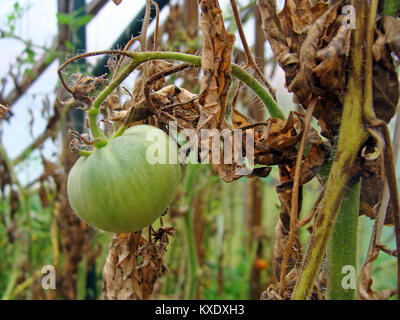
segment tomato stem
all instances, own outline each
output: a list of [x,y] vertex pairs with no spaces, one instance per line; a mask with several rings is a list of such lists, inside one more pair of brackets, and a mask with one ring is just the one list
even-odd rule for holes
[[[88,113],[90,130],[94,138],[97,139],[107,140],[104,134],[97,124],[97,116],[101,105],[117,86],[118,86],[141,64],[147,61],[163,59],[181,61],[189,63],[196,67],[201,67],[201,57],[193,55],[176,52],[127,52],[126,55],[133,59],[107,87],[98,95]],[[276,102],[265,87],[256,79],[246,71],[236,64],[232,64],[232,75],[244,83],[254,91],[258,97],[262,100],[272,117],[284,120],[285,116],[279,108]],[[121,135],[127,127],[122,125],[115,136]]]
[[356,290],[351,288],[345,289],[342,283],[344,276],[342,268],[352,266],[356,271],[357,267],[357,226],[359,211],[360,189],[360,181],[353,186],[345,191],[339,212],[327,251],[327,296],[328,300],[355,300],[356,294]]
[[92,151],[84,150],[79,150],[78,153],[80,156],[85,157],[89,157],[92,153]]

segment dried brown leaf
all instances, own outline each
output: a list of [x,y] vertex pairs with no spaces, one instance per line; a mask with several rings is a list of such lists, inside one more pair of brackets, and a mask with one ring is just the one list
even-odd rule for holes
[[[389,64],[385,63],[385,59],[382,59],[381,61],[374,63],[373,74],[373,95],[374,109],[377,117],[387,123],[392,119],[397,109],[397,105],[399,98],[399,86],[398,77],[395,68],[392,63]],[[391,59],[389,55],[388,59]]]
[[227,32],[225,28],[221,10],[217,0],[199,0],[200,10],[201,10],[200,25],[203,36],[202,63],[203,76],[201,80],[201,86],[199,98],[199,102],[202,107],[198,128],[219,128],[224,120],[227,94],[231,83],[231,72],[232,49],[235,39],[234,35]]
[[316,67],[316,57],[321,39],[325,32],[335,20],[337,16],[337,10],[340,3],[335,4],[337,5],[332,6],[320,17],[314,22],[310,28],[304,41],[301,46],[300,55],[300,67],[307,85],[309,85],[315,94],[321,94],[321,92],[317,90],[317,87],[314,83],[313,72]]
[[335,37],[330,42],[328,46],[318,51],[316,57],[320,62],[313,70],[313,81],[314,87],[323,88],[324,91],[334,92],[337,96],[341,95],[346,83],[345,78],[346,74],[345,65],[346,65],[350,47],[350,36],[351,34],[350,29],[346,29],[341,26]]
[[152,234],[153,241],[149,241],[141,237],[141,231],[131,234],[114,234],[110,246],[109,251],[103,271],[103,298],[106,300],[141,300],[148,299],[153,291],[154,285],[158,278],[162,277],[168,270],[163,260],[166,248],[170,240],[169,237],[175,237],[175,228],[170,227],[166,228],[160,228]]
[[71,74],[70,80],[74,83],[70,89],[72,93],[74,100],[88,107],[90,107],[94,98],[89,95],[97,88],[97,86],[102,84],[106,82],[105,75],[99,77],[83,76],[81,73]]
[[396,294],[398,290],[388,289],[377,292],[372,289],[373,280],[372,280],[370,272],[371,272],[371,264],[375,261],[378,256],[379,249],[374,256],[370,257],[363,267],[360,274],[359,281],[358,290],[357,295],[359,300],[387,300]]
[[392,51],[396,54],[399,59],[400,57],[400,20],[396,19],[395,17],[389,16],[385,16],[384,19],[383,25],[385,30],[386,42],[390,47]]
[[275,1],[265,0],[258,0],[257,4],[260,10],[261,15],[263,23],[263,28],[270,43],[271,47],[278,62],[283,68],[288,65],[295,64],[298,60],[298,56],[292,55],[290,50],[290,46],[287,41],[287,39],[282,29],[282,26],[276,12],[276,5]]
[[10,109],[5,106],[1,104],[0,105],[0,119],[2,119],[6,116],[5,115],[9,110]]

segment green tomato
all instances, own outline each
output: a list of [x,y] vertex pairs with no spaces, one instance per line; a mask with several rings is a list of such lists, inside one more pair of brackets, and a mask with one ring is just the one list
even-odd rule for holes
[[[169,164],[168,157],[171,152],[177,153],[175,144],[170,142],[168,135],[158,128],[147,125],[139,125],[127,129],[121,136],[111,139],[106,146],[96,150],[88,157],[81,157],[72,168],[69,174],[67,188],[70,205],[76,214],[87,223],[102,230],[117,233],[135,232],[151,224],[162,215],[174,198],[180,177],[180,164]],[[154,163],[154,158],[157,154],[158,149],[158,157],[166,156],[166,164]]]

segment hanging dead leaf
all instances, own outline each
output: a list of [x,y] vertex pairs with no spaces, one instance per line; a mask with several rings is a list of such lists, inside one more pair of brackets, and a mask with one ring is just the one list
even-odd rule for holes
[[103,299],[108,300],[143,300],[148,299],[153,291],[154,285],[157,279],[164,275],[168,270],[163,261],[166,248],[170,240],[169,236],[175,237],[175,229],[171,227],[169,228],[161,228],[157,231],[151,233],[152,240],[148,241],[141,236],[141,231],[131,234],[114,234],[110,246],[109,251],[103,271]]
[[[373,95],[374,109],[377,117],[389,124],[397,109],[397,105],[399,98],[399,86],[398,77],[392,62],[388,65],[389,64],[384,63],[385,59],[374,63],[373,74]],[[388,59],[391,59],[389,55]]]
[[199,123],[197,129],[204,128],[220,128],[221,124],[224,120],[227,94],[231,83],[231,71],[232,49],[235,39],[234,35],[227,32],[225,28],[221,10],[218,1],[214,0],[200,0],[199,4],[201,12],[200,25],[203,37],[202,64],[203,75],[201,82],[199,101],[202,108]]
[[397,56],[400,60],[400,20],[397,19],[391,16],[386,16],[385,15],[383,24],[384,26],[385,34],[386,38],[386,42],[390,47],[391,49]]

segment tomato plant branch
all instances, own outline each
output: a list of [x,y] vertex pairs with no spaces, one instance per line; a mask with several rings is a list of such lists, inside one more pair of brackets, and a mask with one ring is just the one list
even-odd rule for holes
[[[335,300],[354,300],[356,296],[356,289],[344,289],[342,283],[343,276],[342,269],[345,265],[353,266],[356,270],[357,262],[357,224],[359,212],[360,192],[360,182],[357,183],[351,187],[347,187],[342,201],[340,209],[328,248],[327,255],[327,273],[328,277],[327,282],[327,298]],[[377,0],[372,0],[367,14],[367,5],[363,4],[360,14],[363,20],[367,22],[366,33],[365,64],[364,98],[363,99],[363,112],[364,120],[375,118],[375,114],[373,106],[373,73],[372,75],[373,66],[372,47],[374,39],[376,14],[378,2]]]
[[[201,67],[201,57],[193,55],[176,52],[128,52],[120,50],[105,50],[83,54],[70,59],[61,65],[58,71],[61,81],[65,88],[73,95],[72,91],[67,85],[63,79],[61,72],[66,66],[72,62],[89,56],[93,56],[103,54],[112,54],[123,55],[131,58],[132,60],[120,73],[97,97],[88,111],[89,125],[90,129],[95,140],[95,147],[103,147],[106,143],[106,138],[104,134],[97,124],[97,117],[101,105],[112,91],[119,85],[141,64],[147,61],[163,59],[181,61],[189,63],[196,67]],[[237,65],[232,64],[232,75],[240,80],[253,90],[256,94],[264,103],[272,117],[284,120],[285,116],[279,108],[276,102],[270,94],[259,81],[247,72]]]
[[[264,103],[272,117],[284,120],[285,116],[279,108],[276,102],[270,94],[259,81],[239,66],[235,64],[232,64],[232,75],[243,82],[254,91],[257,95]],[[201,67],[201,57],[193,55],[176,52],[133,52],[129,54],[133,60],[131,63],[136,65],[136,67],[142,63],[147,61],[159,59],[171,60],[175,60],[189,63],[196,67]]]
[[363,52],[359,48],[363,48],[364,36],[364,31],[361,13],[361,4],[363,1],[356,0],[354,4],[356,8],[357,16],[357,25],[351,47],[351,54],[348,87],[346,94],[344,103],[337,150],[333,164],[325,188],[325,192],[319,208],[309,246],[306,254],[304,263],[291,299],[302,300],[309,298],[312,292],[312,289],[317,276],[331,236],[334,228],[343,195],[350,177],[352,167],[361,146],[366,141],[367,135],[364,130],[362,118],[363,114],[363,101],[364,95],[363,86]]
[[[118,74],[120,68],[124,59],[124,56],[121,56],[119,60],[117,65],[114,71],[112,78],[112,80],[114,80]],[[125,51],[129,50],[129,49],[135,41],[140,39],[140,36],[136,36],[136,37],[131,38],[125,46],[123,50]]]

